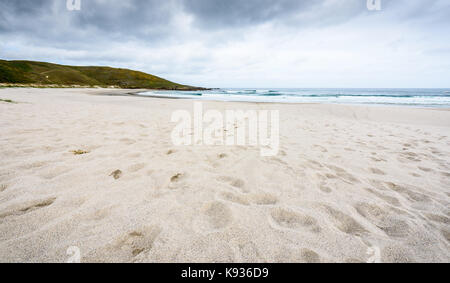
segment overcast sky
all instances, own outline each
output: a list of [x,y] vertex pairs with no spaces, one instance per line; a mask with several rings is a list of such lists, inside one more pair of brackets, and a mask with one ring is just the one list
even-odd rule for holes
[[68,11],[65,0],[0,0],[0,58],[35,60],[74,65],[104,65],[134,69],[157,75],[181,83],[209,87],[391,87],[450,87],[450,0],[381,0],[381,11],[370,11],[365,0],[123,0],[81,0],[81,11]]

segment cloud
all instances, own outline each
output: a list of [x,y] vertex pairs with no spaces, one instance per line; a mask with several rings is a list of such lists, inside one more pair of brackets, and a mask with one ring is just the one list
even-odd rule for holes
[[296,13],[300,13],[314,6],[314,1],[308,1],[284,0],[277,1],[267,0],[248,0],[244,1],[238,0],[230,0],[226,1],[216,0],[184,0],[183,5],[185,11],[193,16],[199,27],[208,29],[223,28],[244,27],[250,25],[260,24],[271,21],[289,17]]
[[[450,63],[450,54],[438,50],[449,50],[450,44],[447,34],[450,27],[450,3],[446,0],[382,0],[382,10],[378,12],[368,11],[365,0],[245,0],[82,0],[82,11],[67,11],[65,0],[0,0],[0,57],[4,59],[29,59],[81,65],[106,65],[138,69],[184,83],[217,87],[224,86],[261,87],[342,86],[355,86],[380,87],[417,85],[438,86],[445,84],[444,77],[450,74],[444,70]],[[433,68],[434,72],[425,72],[426,68]]]
[[359,0],[309,0],[305,1],[291,0],[248,0],[244,1],[236,0],[185,0],[183,2],[185,11],[193,15],[194,22],[199,27],[203,29],[216,29],[239,28],[269,23],[293,25],[299,29],[311,26],[334,24],[348,21],[360,14],[367,12],[366,2]]

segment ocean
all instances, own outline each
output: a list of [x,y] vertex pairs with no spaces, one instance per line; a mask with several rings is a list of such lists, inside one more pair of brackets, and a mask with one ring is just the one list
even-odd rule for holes
[[206,100],[229,101],[252,102],[296,103],[321,103],[344,104],[373,105],[394,105],[416,107],[431,107],[450,108],[450,89],[344,89],[315,89],[311,88],[287,89],[278,88],[270,89],[249,89],[218,89],[203,91],[151,91],[139,93],[139,95],[146,96]]

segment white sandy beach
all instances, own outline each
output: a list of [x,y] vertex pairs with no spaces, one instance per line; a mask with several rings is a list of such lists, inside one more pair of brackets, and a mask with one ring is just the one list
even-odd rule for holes
[[[259,148],[218,146],[173,146],[170,134],[176,124],[171,123],[171,114],[178,109],[192,110],[193,101],[119,96],[104,96],[92,94],[121,93],[125,90],[65,89],[21,89],[0,89],[0,99],[12,99],[19,104],[0,102],[0,262],[64,262],[68,261],[67,248],[74,246],[79,248],[82,262],[444,262],[450,262],[450,110],[307,104],[270,104],[215,102],[204,102],[204,107],[223,111],[227,109],[280,109],[280,151],[277,157],[261,157]],[[123,171],[119,180],[110,176],[115,169]],[[84,150],[90,152],[83,155],[73,155],[72,150]]]

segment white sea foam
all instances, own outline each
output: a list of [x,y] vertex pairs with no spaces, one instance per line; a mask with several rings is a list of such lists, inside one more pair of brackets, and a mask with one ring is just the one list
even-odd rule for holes
[[383,105],[387,104],[426,107],[450,107],[450,95],[448,90],[444,89],[217,89],[215,90],[195,92],[169,91],[153,91],[145,92],[138,94],[144,96],[173,98],[227,101],[252,102],[295,103],[324,103],[347,104],[362,104]]

